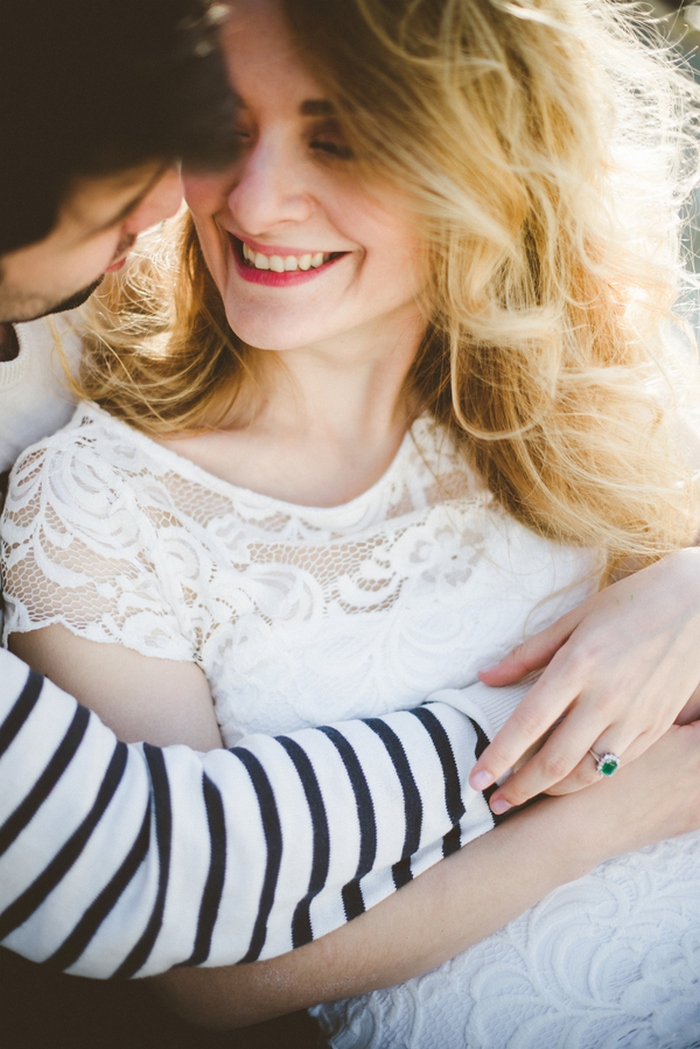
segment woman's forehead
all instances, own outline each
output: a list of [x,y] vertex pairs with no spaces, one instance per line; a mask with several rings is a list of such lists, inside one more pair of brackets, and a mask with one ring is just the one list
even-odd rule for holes
[[333,116],[332,104],[324,97],[324,90],[302,61],[280,5],[276,0],[242,0],[232,8],[232,16],[223,28],[222,41],[230,79],[240,109],[244,110],[267,100],[279,108],[290,109],[302,117]]
[[244,61],[252,56],[267,55],[270,64],[276,61],[298,59],[292,36],[281,5],[277,0],[237,0],[231,7],[231,15],[222,27],[221,37],[224,48],[228,55],[237,57],[239,61]]

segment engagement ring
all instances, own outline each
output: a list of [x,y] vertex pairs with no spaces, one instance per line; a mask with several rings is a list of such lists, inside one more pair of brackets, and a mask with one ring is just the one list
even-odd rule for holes
[[601,755],[597,754],[592,748],[588,751],[596,761],[596,769],[599,774],[603,776],[612,776],[620,765],[620,758],[613,753],[607,752]]

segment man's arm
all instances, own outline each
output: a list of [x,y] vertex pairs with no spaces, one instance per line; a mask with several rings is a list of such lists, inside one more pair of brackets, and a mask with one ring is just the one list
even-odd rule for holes
[[465,785],[478,737],[470,719],[442,704],[371,720],[294,733],[282,738],[250,737],[234,750],[200,754],[180,745],[166,748],[119,743],[99,719],[4,650],[0,654],[0,941],[32,960],[95,977],[150,975],[178,965],[220,965],[275,956],[331,931],[393,893],[396,888],[493,825],[485,800]]
[[283,956],[254,964],[217,969],[176,970],[154,980],[176,1009],[190,1021],[212,1027],[242,1026],[318,1003],[338,999],[397,984],[433,968],[489,935],[544,897],[549,891],[590,871],[604,860],[698,828],[700,821],[700,721],[681,728],[674,726],[643,755],[610,780],[568,795],[541,800],[505,820],[497,828],[435,866],[370,911],[319,940]]
[[78,319],[75,311],[58,317],[46,318],[17,325],[12,330],[15,340],[6,342],[4,351],[0,356],[0,473],[6,473],[24,449],[68,422],[75,408],[74,397],[68,389],[63,370],[63,359],[73,372],[78,369],[81,351],[81,341],[78,331]]

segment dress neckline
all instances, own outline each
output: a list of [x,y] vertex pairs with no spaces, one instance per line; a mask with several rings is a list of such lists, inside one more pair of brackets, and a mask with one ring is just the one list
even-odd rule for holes
[[134,442],[148,450],[182,476],[198,482],[239,502],[244,501],[250,505],[280,508],[291,515],[311,515],[321,517],[326,521],[334,516],[342,517],[348,514],[354,517],[358,511],[365,511],[371,507],[403,472],[403,468],[413,453],[417,453],[414,430],[419,427],[421,431],[431,425],[431,418],[426,414],[416,419],[406,432],[391,462],[381,476],[367,489],[349,501],[328,507],[308,505],[286,501],[245,487],[238,486],[208,471],[189,458],[158,442],[107,411],[94,402],[84,401],[79,404],[74,420],[78,421],[82,415],[92,416],[121,430],[126,431]]

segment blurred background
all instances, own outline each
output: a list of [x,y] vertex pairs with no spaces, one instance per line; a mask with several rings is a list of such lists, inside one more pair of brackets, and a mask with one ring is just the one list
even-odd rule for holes
[[[681,51],[697,79],[700,80],[700,0],[686,0],[674,3],[669,0],[652,0],[647,4],[640,5],[650,9],[659,21],[659,25],[672,43]],[[695,273],[700,274],[700,188],[695,195],[695,201],[689,208],[686,218],[685,237],[688,265]],[[695,295],[689,304],[690,318],[696,331],[696,337],[700,343],[700,295]]]

